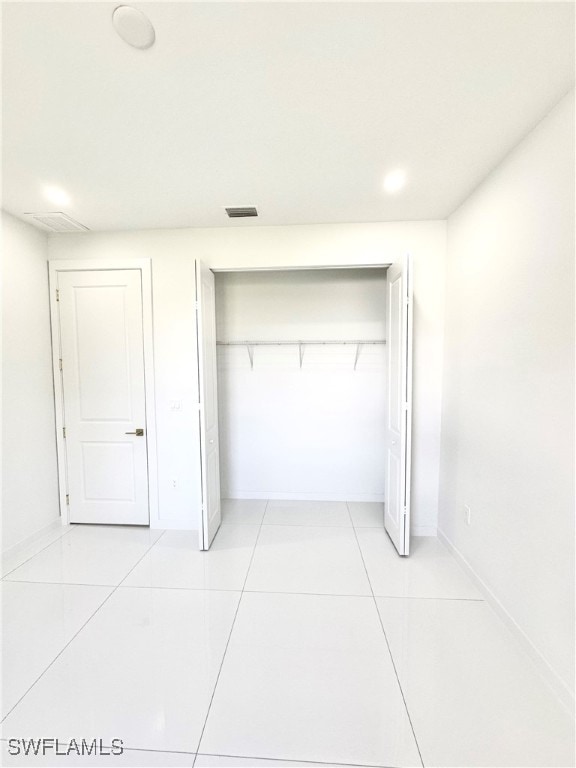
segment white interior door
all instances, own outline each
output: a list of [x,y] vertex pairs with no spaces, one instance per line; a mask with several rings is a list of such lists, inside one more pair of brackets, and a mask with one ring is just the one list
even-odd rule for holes
[[202,529],[200,533],[200,549],[208,550],[221,522],[219,455],[217,380],[216,324],[215,309],[215,280],[213,272],[200,262],[196,260],[196,299],[198,358],[199,372],[201,473],[202,479]]
[[410,506],[412,375],[412,292],[410,268],[410,259],[408,255],[402,264],[394,264],[387,270],[387,386],[388,398],[386,438],[387,442],[385,505],[385,527],[399,554],[408,556],[410,541]]
[[58,298],[66,467],[70,523],[149,524],[148,481],[141,274],[139,269],[58,272]]

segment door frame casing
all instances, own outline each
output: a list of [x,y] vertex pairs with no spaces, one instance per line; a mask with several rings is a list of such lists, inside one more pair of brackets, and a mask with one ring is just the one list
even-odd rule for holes
[[[212,371],[207,370],[205,335],[204,330],[206,323],[210,323],[214,331],[214,345],[216,345],[216,331],[215,278],[213,270],[197,258],[195,264],[195,277],[196,331],[198,374],[198,398],[199,420],[201,494],[200,505],[199,547],[201,552],[209,550],[212,542],[221,524],[222,519],[220,477],[218,407],[218,396],[217,392],[218,368],[216,347],[212,350],[214,366]],[[207,378],[214,386],[214,405],[216,412],[216,437],[217,445],[216,449],[218,484],[218,525],[213,534],[210,529],[210,503],[211,499],[210,488],[210,474],[208,451],[208,430],[206,422]],[[205,317],[204,310],[204,298],[203,275],[204,271],[210,272],[214,299],[213,313]]]
[[[286,266],[254,267],[239,266],[229,267],[217,267],[205,261],[205,265],[216,275],[226,273],[281,272],[326,271],[339,270],[346,270],[379,269],[387,270],[395,264],[401,263],[401,259],[378,263],[360,264],[290,265]],[[202,490],[201,488],[199,503],[200,515],[199,534],[201,545],[205,536],[202,503]],[[410,436],[406,448],[406,453],[411,455],[411,409],[410,412],[408,426]],[[410,366],[410,385],[409,398],[412,399],[412,350],[410,350],[409,362]],[[385,457],[383,457],[385,481],[385,488],[387,488],[389,479],[387,473]],[[389,334],[387,312],[387,305],[384,315],[387,339]],[[411,472],[409,472],[406,481],[408,485],[406,492],[410,496]],[[411,253],[405,252],[403,258],[411,261]],[[406,534],[407,538],[410,538],[412,526],[410,525]],[[412,307],[410,307],[410,322],[412,325]],[[388,362],[386,358],[386,367]]]
[[161,528],[159,517],[158,475],[154,357],[152,285],[152,270],[151,259],[108,259],[48,260],[50,318],[55,415],[59,502],[62,525],[69,525],[69,508],[65,500],[68,492],[66,451],[66,444],[63,436],[64,418],[64,395],[62,378],[60,369],[61,349],[59,306],[56,297],[56,290],[58,286],[58,276],[59,272],[137,270],[141,272],[144,367],[145,389],[149,522],[149,528]]
[[[390,472],[387,477],[384,527],[400,556],[408,556],[410,551],[411,527],[411,472],[412,395],[413,319],[412,260],[408,252],[402,261],[390,266],[397,268],[394,282],[400,281],[402,292],[400,298],[400,322],[397,334],[399,335],[398,354],[400,358],[400,379],[399,396],[402,400],[398,404],[400,412],[397,438],[400,442],[400,448],[393,452],[390,447],[397,442],[391,440],[390,432],[394,430],[390,426],[391,364],[392,356],[391,327],[392,307],[390,287],[391,273],[387,271],[387,305],[386,309],[387,369],[387,458],[386,467],[390,469],[390,455],[396,452],[400,467],[400,487],[398,491],[398,515],[399,523],[395,530],[387,525],[388,520],[393,520],[389,510]],[[394,537],[397,529],[398,540]]]

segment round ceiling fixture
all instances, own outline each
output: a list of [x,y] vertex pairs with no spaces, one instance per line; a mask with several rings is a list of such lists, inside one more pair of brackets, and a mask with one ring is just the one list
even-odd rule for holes
[[112,18],[114,26],[118,34],[126,43],[135,48],[140,49],[146,49],[151,47],[155,41],[155,30],[150,21],[145,14],[132,7],[123,5],[116,8]]

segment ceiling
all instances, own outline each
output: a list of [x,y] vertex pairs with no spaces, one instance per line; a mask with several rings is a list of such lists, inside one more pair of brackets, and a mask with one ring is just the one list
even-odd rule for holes
[[[148,50],[132,49],[117,36],[110,20],[117,3],[30,3],[3,3],[3,206],[18,217],[27,212],[61,210],[94,230],[445,219],[520,139],[553,107],[574,84],[574,4],[546,2],[224,3],[133,3],[147,14],[156,29],[156,44]],[[404,168],[408,181],[403,191],[391,196],[381,188],[386,171]],[[223,206],[257,205],[259,218],[228,221]],[[43,196],[44,185],[57,185],[70,195],[70,204],[54,206]]]

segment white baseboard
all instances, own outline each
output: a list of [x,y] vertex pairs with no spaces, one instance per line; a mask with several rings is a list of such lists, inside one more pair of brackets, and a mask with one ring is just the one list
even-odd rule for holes
[[438,528],[438,537],[451,552],[485,596],[487,601],[519,641],[521,646],[532,661],[540,675],[545,681],[567,711],[573,716],[575,712],[575,703],[574,694],[554,670],[542,654],[504,606],[492,590],[476,572],[464,556],[442,530]]
[[312,493],[308,492],[298,493],[283,492],[277,493],[250,491],[234,491],[230,490],[222,494],[222,498],[235,499],[259,500],[320,501],[332,501],[373,502],[384,502],[384,494],[348,494]]
[[436,526],[422,525],[411,525],[411,534],[417,537],[437,537],[437,530]]
[[180,530],[190,532],[198,532],[198,522],[193,522],[174,520],[166,520],[158,519],[160,520],[150,521],[150,530]]
[[6,550],[2,554],[2,566],[1,571],[3,576],[14,569],[48,545],[62,536],[69,532],[72,526],[64,524],[60,516],[46,526],[32,534]]

